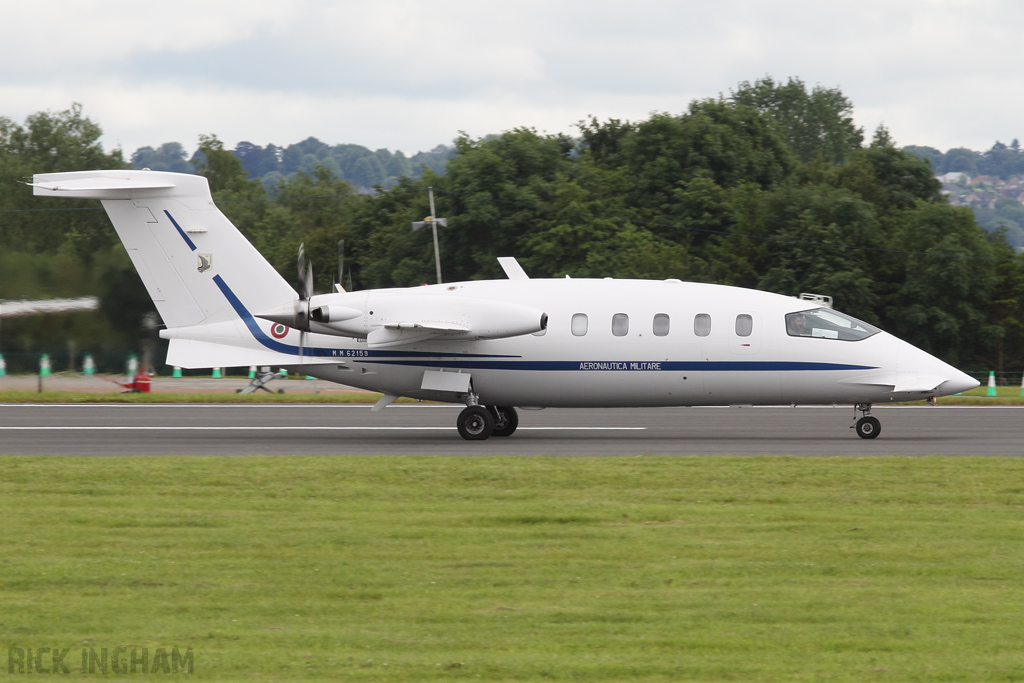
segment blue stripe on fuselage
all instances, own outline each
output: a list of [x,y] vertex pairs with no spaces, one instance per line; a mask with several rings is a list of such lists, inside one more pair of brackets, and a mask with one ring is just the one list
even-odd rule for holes
[[366,363],[377,364],[464,369],[555,371],[611,372],[622,371],[647,372],[670,371],[712,372],[729,371],[777,372],[790,371],[847,371],[876,369],[876,366],[835,363],[784,361],[589,361],[554,361],[480,360],[453,361],[439,360],[435,361],[419,360],[382,360],[366,359]]

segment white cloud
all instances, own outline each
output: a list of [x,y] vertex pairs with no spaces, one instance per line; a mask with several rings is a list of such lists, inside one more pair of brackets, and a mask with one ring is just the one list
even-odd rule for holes
[[314,135],[329,143],[350,142],[413,152],[450,141],[461,129],[480,136],[521,125],[549,131],[571,131],[571,124],[589,114],[635,120],[653,111],[682,111],[694,97],[711,97],[766,74],[839,88],[855,103],[857,120],[869,130],[884,121],[899,143],[982,148],[1024,133],[1015,114],[1024,104],[1015,86],[1023,48],[1017,34],[1024,18],[1024,7],[1009,0],[864,0],[856,4],[787,0],[776,2],[561,1],[473,2],[455,0],[354,2],[184,1],[164,5],[79,0],[46,5],[12,4],[4,9],[5,40],[0,43],[0,115],[18,119],[41,109],[63,109],[76,100],[105,130],[107,143],[121,142],[126,151],[174,140],[193,147],[198,133],[215,132],[230,145],[240,140],[286,144]]

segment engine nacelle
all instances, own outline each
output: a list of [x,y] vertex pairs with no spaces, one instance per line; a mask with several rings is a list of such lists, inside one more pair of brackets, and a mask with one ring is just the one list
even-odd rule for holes
[[363,311],[346,306],[338,305],[322,305],[315,308],[311,308],[309,315],[310,320],[317,323],[338,323],[343,322],[363,316]]
[[[547,314],[538,309],[519,304],[445,293],[431,294],[410,293],[408,289],[315,295],[308,300],[310,332],[368,339],[372,346],[395,345],[416,340],[441,339],[463,340],[504,338],[534,333],[547,328]],[[280,321],[284,318],[294,319],[294,303],[257,315],[264,318]],[[383,330],[402,330],[402,333],[384,334]]]

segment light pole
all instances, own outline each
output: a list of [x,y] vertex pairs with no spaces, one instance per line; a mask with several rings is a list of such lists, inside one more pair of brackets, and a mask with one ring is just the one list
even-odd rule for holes
[[435,209],[433,191],[433,187],[428,187],[428,192],[430,207],[430,216],[426,217],[424,221],[411,222],[412,230],[416,231],[428,225],[432,228],[436,271],[437,283],[442,284],[437,231],[437,226],[446,227],[447,223],[446,218],[437,218]]

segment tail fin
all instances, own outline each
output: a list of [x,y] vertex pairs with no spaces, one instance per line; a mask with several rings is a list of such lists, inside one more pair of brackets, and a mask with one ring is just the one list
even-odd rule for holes
[[214,206],[206,177],[183,174],[129,170],[102,170],[34,175],[34,195],[100,199],[166,326],[172,328],[237,320],[240,314],[228,294],[232,291],[242,305],[250,311],[266,310],[296,300],[296,293],[223,214]]

